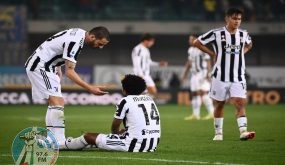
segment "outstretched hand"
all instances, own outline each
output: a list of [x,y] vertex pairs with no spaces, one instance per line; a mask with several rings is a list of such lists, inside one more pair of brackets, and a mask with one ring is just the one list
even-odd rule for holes
[[95,95],[100,95],[98,96],[104,95],[110,93],[102,90],[100,89],[102,88],[106,88],[103,86],[96,86],[92,87],[89,91],[91,91],[89,92]]

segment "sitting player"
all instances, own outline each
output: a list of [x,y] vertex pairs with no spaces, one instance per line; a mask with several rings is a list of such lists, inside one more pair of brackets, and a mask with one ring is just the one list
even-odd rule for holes
[[[86,133],[86,134],[74,139],[66,139],[66,149],[75,150],[86,148],[86,147],[95,145],[98,148],[115,151],[136,152],[151,152],[155,151],[159,142],[161,133],[160,130],[160,118],[158,110],[152,98],[146,95],[142,95],[146,88],[146,84],[143,78],[133,75],[126,75],[122,81],[121,80],[124,95],[126,95],[120,102],[115,113],[111,128],[111,134],[91,133]],[[123,122],[124,128],[120,130],[120,126]]]

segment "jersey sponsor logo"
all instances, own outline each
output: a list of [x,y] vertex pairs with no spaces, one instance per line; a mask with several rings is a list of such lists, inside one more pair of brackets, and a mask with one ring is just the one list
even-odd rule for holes
[[227,48],[240,50],[241,49],[241,45],[232,45],[228,44],[223,47],[226,49],[227,49]]
[[142,131],[142,135],[146,135],[149,134],[147,135],[154,134],[159,134],[160,132],[160,130],[153,130],[143,129]]

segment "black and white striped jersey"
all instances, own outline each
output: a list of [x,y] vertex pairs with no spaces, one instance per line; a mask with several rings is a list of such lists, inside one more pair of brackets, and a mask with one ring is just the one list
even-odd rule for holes
[[33,71],[36,69],[40,68],[50,72],[55,72],[56,66],[60,66],[64,65],[65,60],[68,60],[75,63],[77,62],[77,57],[83,47],[86,31],[82,29],[76,28],[72,28],[74,29],[70,29],[63,31],[59,32],[49,38],[38,47],[34,52],[28,59],[25,65],[25,66],[28,70]]
[[212,30],[198,37],[198,40],[204,45],[211,43],[217,55],[216,61],[212,73],[213,77],[224,82],[238,82],[245,81],[245,68],[244,49],[245,45],[251,43],[251,38],[248,33],[248,32],[244,30],[238,29],[235,34],[230,34],[227,30],[225,26],[221,28]]
[[150,67],[153,66],[157,66],[160,64],[157,62],[153,62],[151,58],[149,49],[142,44],[140,43],[132,50],[132,54],[133,70],[135,75],[141,76],[143,77],[147,75],[150,75]]
[[207,75],[208,71],[208,61],[210,60],[210,56],[207,54],[203,52],[199,49],[195,47],[190,47],[188,50],[188,59],[190,63],[191,61],[191,74],[196,74],[200,72],[206,73]]
[[126,130],[126,135],[130,142],[128,152],[150,152],[155,151],[160,139],[161,132],[160,123],[160,117],[159,112],[155,103],[151,97],[146,95],[130,95],[123,98],[120,102],[114,115],[115,119],[122,119],[124,126]]

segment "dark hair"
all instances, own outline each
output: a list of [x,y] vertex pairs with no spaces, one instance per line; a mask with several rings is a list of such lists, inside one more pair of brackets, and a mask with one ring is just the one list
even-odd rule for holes
[[130,74],[127,74],[122,80],[122,82],[121,80],[123,90],[125,90],[126,94],[129,95],[139,95],[143,93],[146,89],[146,84],[144,79],[138,76]]
[[153,40],[156,38],[154,36],[148,33],[146,33],[142,35],[141,40],[142,41],[146,41]]
[[110,34],[107,28],[102,26],[97,26],[99,27],[95,27],[89,31],[90,34],[94,34],[96,38],[101,39],[106,38],[107,41],[110,41],[110,37],[109,36]]
[[243,11],[237,8],[229,8],[226,12],[226,16],[238,15],[240,15],[238,14],[243,15]]

